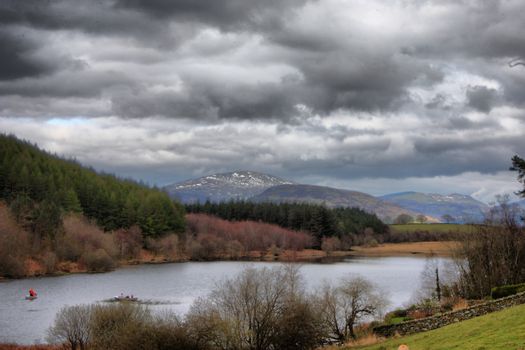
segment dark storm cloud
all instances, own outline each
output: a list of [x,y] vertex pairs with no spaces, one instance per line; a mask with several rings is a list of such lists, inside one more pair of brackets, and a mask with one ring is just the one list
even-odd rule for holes
[[466,94],[468,106],[485,113],[490,112],[497,100],[497,96],[498,94],[496,89],[488,88],[484,86],[472,86],[467,88]]
[[0,95],[21,95],[27,97],[41,97],[46,96],[56,98],[60,97],[63,98],[73,97],[80,98],[99,97],[104,93],[105,89],[117,89],[119,86],[124,87],[132,81],[122,73],[110,72],[96,72],[84,71],[79,68],[74,70],[64,70],[49,76],[35,79],[25,79],[12,82],[0,82]]
[[125,117],[137,118],[151,116],[168,116],[177,118],[204,119],[285,119],[292,117],[295,113],[294,105],[283,86],[275,83],[260,83],[256,85],[248,85],[222,86],[201,82],[193,82],[193,85],[187,86],[184,91],[175,92],[151,93],[146,90],[133,91],[113,98],[113,111],[118,115]]
[[115,7],[120,8],[132,9],[141,12],[145,12],[159,19],[174,19],[189,22],[199,22],[218,27],[225,30],[237,30],[269,28],[281,24],[294,8],[299,7],[310,0],[268,0],[264,1],[254,0],[227,0],[219,1],[197,0],[117,0]]
[[34,56],[35,50],[37,44],[18,34],[0,27],[0,80],[6,80],[8,81],[26,77],[39,76],[52,72],[54,69],[53,65]]
[[[319,14],[320,20],[300,18],[306,13],[325,10],[322,2],[302,0],[273,1],[239,0],[218,1],[192,0],[116,0],[82,1],[78,0],[26,1],[7,0],[0,4],[0,15],[3,25],[24,27],[40,30],[46,35],[55,31],[70,31],[84,33],[88,39],[105,37],[136,48],[123,57],[111,51],[112,41],[88,54],[95,59],[109,59],[115,62],[135,62],[143,66],[164,65],[164,69],[176,66],[181,59],[210,60],[210,47],[216,56],[223,54],[213,42],[216,38],[205,40],[198,36],[205,30],[215,28],[235,35],[244,33],[261,38],[259,44],[267,50],[263,59],[255,53],[231,64],[252,64],[260,60],[263,65],[275,64],[288,65],[298,76],[292,84],[281,75],[273,83],[259,82],[258,77],[240,83],[220,82],[207,83],[179,72],[184,89],[168,92],[152,88],[155,83],[143,84],[135,68],[115,68],[123,72],[109,71],[103,87],[113,106],[112,111],[125,118],[153,116],[220,119],[280,119],[290,122],[299,105],[305,105],[315,113],[328,114],[340,109],[362,111],[395,111],[412,101],[410,88],[420,86],[429,88],[443,81],[445,74],[439,61],[450,56],[495,58],[521,55],[525,46],[523,37],[519,35],[525,28],[518,15],[523,6],[518,3],[502,6],[499,2],[465,3],[449,2],[445,8],[447,16],[434,26],[428,25],[422,31],[424,37],[410,31],[397,33],[368,32],[360,26],[359,16],[343,21],[331,18],[340,9],[328,1],[326,11]],[[68,79],[70,97],[84,97],[89,95],[86,85],[97,85],[89,82],[100,78],[86,78],[86,69],[79,69],[78,78],[66,73],[58,75],[52,82],[58,84],[60,79]],[[23,49],[13,68],[4,68],[4,80],[42,73],[43,68],[25,56]],[[492,108],[483,91],[472,87],[467,93],[469,107],[488,112]],[[60,89],[50,88],[43,82],[27,88],[16,85],[12,87],[12,93],[30,97],[42,95],[34,91],[40,88],[50,95],[56,90],[58,96],[66,96]],[[503,90],[508,100],[519,101],[523,90],[523,83],[512,76],[506,78]],[[404,6],[415,15],[433,5],[429,2],[407,1]],[[238,41],[229,42],[231,53],[241,49],[245,43]],[[197,40],[199,49],[187,50],[183,45],[193,39]],[[120,92],[123,74],[131,93]],[[153,46],[156,52],[150,52],[145,56],[139,52]],[[435,108],[440,101],[429,101],[426,107]],[[71,85],[84,79],[88,82],[76,88]],[[476,65],[468,63],[467,70],[476,71]],[[355,5],[357,12],[365,6],[357,1]],[[95,76],[105,74],[100,70],[92,70]],[[468,15],[471,21],[458,20]],[[10,94],[8,86],[1,93]],[[349,9],[342,6],[341,13]]]
[[326,113],[339,108],[363,110],[394,109],[400,104],[409,100],[406,88],[416,79],[431,69],[428,67],[424,67],[407,58],[387,57],[379,55],[362,56],[350,52],[342,55],[332,55],[322,60],[318,57],[314,60],[299,63],[306,80],[307,85],[319,88],[322,98],[314,107]]
[[161,21],[136,11],[128,11],[116,7],[113,0],[95,0],[91,1],[75,0],[3,0],[0,4],[0,23],[5,26],[12,26],[25,27],[40,30],[44,32],[55,31],[75,31],[102,37],[107,36],[129,38],[145,46],[150,46],[162,49],[173,48],[195,35],[195,26],[190,23],[184,26],[175,25],[176,30],[172,30],[165,21]]
[[[428,28],[420,33],[427,39],[419,38],[410,45],[406,46],[405,51],[416,55],[421,54],[427,54],[432,56],[481,58],[525,57],[525,39],[522,34],[525,30],[525,23],[522,18],[525,8],[525,2],[516,0],[512,1],[492,0],[494,1],[450,1],[440,5],[441,17],[429,17],[437,21],[429,24]],[[437,8],[433,2],[423,1],[408,1],[409,8],[424,14],[426,9],[433,7]]]

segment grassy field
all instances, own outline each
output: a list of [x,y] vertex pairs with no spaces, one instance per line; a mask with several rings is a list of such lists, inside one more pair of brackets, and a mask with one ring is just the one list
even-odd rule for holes
[[437,232],[441,233],[456,232],[461,232],[470,233],[475,229],[475,225],[457,224],[434,223],[424,224],[419,224],[416,223],[412,224],[397,225],[395,224],[389,225],[391,229],[397,232],[407,232],[411,233],[420,231]]
[[509,309],[472,319],[431,331],[420,333],[413,335],[390,340],[371,346],[346,348],[346,349],[377,350],[396,350],[402,344],[406,344],[410,350],[448,350],[452,349],[471,350],[521,350],[525,349],[525,305],[520,305]]
[[457,246],[457,242],[449,241],[441,241],[437,242],[417,242],[395,243],[387,243],[379,245],[375,247],[354,246],[351,253],[352,255],[365,256],[402,256],[427,255],[450,256],[452,255],[454,250]]

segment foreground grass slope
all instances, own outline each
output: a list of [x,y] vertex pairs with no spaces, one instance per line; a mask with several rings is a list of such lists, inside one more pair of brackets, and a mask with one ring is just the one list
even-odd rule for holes
[[408,345],[411,350],[447,350],[451,349],[472,350],[490,349],[491,350],[511,350],[525,349],[525,305],[520,305],[509,309],[479,317],[431,331],[420,333],[405,337],[389,340],[383,343],[365,347],[360,347],[357,349],[376,350],[385,350],[398,349],[399,345],[404,344]]

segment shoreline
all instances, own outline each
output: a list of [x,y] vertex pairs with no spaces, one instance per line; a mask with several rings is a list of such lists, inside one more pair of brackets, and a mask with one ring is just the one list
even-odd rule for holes
[[[295,251],[287,250],[276,253],[256,251],[249,252],[248,255],[236,258],[226,257],[215,259],[205,260],[192,260],[184,256],[173,258],[150,254],[150,252],[144,251],[139,258],[119,262],[115,269],[97,272],[89,271],[81,267],[78,263],[66,262],[59,263],[59,270],[53,273],[41,273],[38,268],[33,268],[28,275],[18,278],[10,278],[0,277],[0,282],[5,282],[20,279],[63,276],[72,274],[91,273],[105,273],[129,266],[151,264],[162,264],[192,262],[241,261],[266,262],[334,262],[339,261],[347,257],[381,257],[414,256],[426,257],[430,256],[447,257],[451,257],[455,246],[457,246],[457,242],[451,241],[443,241],[441,242],[422,242],[388,243],[380,244],[374,247],[358,246],[353,246],[350,250],[342,251],[340,250],[329,252],[318,249],[305,249],[301,251]],[[29,263],[31,266],[35,266],[35,261],[31,259]]]

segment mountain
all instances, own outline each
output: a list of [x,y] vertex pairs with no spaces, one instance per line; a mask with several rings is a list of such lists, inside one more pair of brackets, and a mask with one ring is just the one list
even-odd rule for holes
[[517,206],[523,209],[525,209],[525,199],[523,200],[521,200],[514,202]]
[[420,212],[426,215],[442,219],[443,215],[449,215],[454,219],[451,221],[460,223],[469,222],[477,222],[483,220],[483,213],[489,208],[486,204],[475,199],[470,196],[455,193],[450,195],[430,194],[415,192],[402,192],[385,195],[379,198],[408,209]]
[[293,182],[270,175],[252,171],[237,171],[210,175],[199,178],[169,185],[162,188],[173,198],[179,199],[182,203],[204,202],[208,200],[215,202],[227,201],[232,199],[236,200],[247,199],[257,195],[269,188],[278,185],[293,184]]
[[319,204],[323,203],[328,207],[357,207],[369,212],[375,213],[378,217],[388,222],[395,218],[399,215],[405,213],[414,216],[420,214],[416,211],[403,208],[395,204],[381,200],[368,194],[360,192],[321,186],[293,184],[285,184],[272,187],[253,197],[252,200],[259,202],[302,202],[315,203]]

